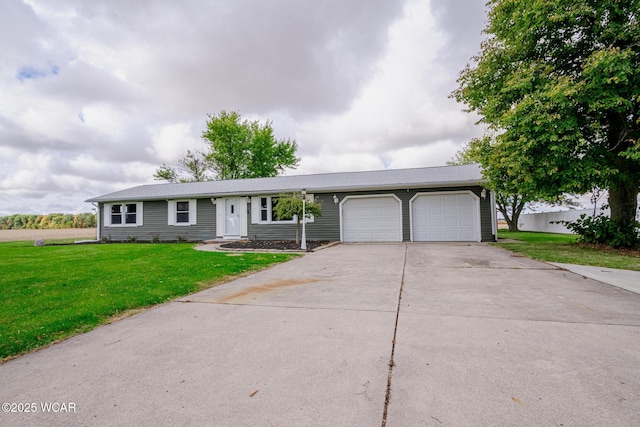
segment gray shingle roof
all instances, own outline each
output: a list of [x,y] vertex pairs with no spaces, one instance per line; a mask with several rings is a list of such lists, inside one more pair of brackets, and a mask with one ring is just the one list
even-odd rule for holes
[[263,178],[185,183],[169,183],[138,186],[89,199],[86,202],[105,202],[158,200],[184,198],[262,195],[298,191],[305,188],[309,193],[321,192],[333,192],[434,187],[446,187],[481,184],[485,182],[478,164],[434,167],[408,169],[350,172],[284,176]]

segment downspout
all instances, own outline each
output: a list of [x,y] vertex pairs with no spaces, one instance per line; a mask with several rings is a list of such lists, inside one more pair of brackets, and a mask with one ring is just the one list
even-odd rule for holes
[[97,223],[97,234],[96,239],[99,243],[100,242],[101,238],[101,222],[100,224],[101,213],[100,209],[99,204],[92,203],[92,205],[96,208],[96,212],[97,218],[96,217]]
[[491,208],[492,228],[492,232],[495,240],[493,241],[498,241],[497,219],[496,208],[496,201],[495,194],[494,190],[490,190],[490,200]]

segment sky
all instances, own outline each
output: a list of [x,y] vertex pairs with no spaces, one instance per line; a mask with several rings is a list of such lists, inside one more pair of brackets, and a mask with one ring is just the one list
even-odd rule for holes
[[480,49],[486,18],[485,1],[475,0],[232,0],[56,0],[4,0],[0,2],[0,215],[90,212],[93,207],[83,200],[138,185],[155,183],[153,174],[162,163],[173,165],[189,149],[207,149],[201,137],[208,116],[223,111],[237,111],[248,120],[271,121],[277,139],[295,139],[301,164],[287,175],[349,171],[444,166],[466,142],[484,133],[476,118],[450,97],[460,72]]

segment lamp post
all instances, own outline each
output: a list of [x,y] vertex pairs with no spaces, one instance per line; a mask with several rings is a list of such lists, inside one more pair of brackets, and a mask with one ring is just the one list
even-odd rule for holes
[[303,204],[302,221],[302,228],[301,245],[301,249],[303,250],[307,250],[306,235],[306,189],[302,189],[302,200]]

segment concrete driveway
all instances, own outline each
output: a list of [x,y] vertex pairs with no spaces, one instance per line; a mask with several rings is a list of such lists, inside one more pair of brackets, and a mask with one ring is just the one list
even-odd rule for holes
[[311,254],[273,268],[176,301],[0,365],[0,402],[14,403],[15,412],[0,412],[0,425],[75,425],[360,426],[480,426],[546,425],[563,426],[640,426],[640,295],[484,245],[412,244],[341,245]]

